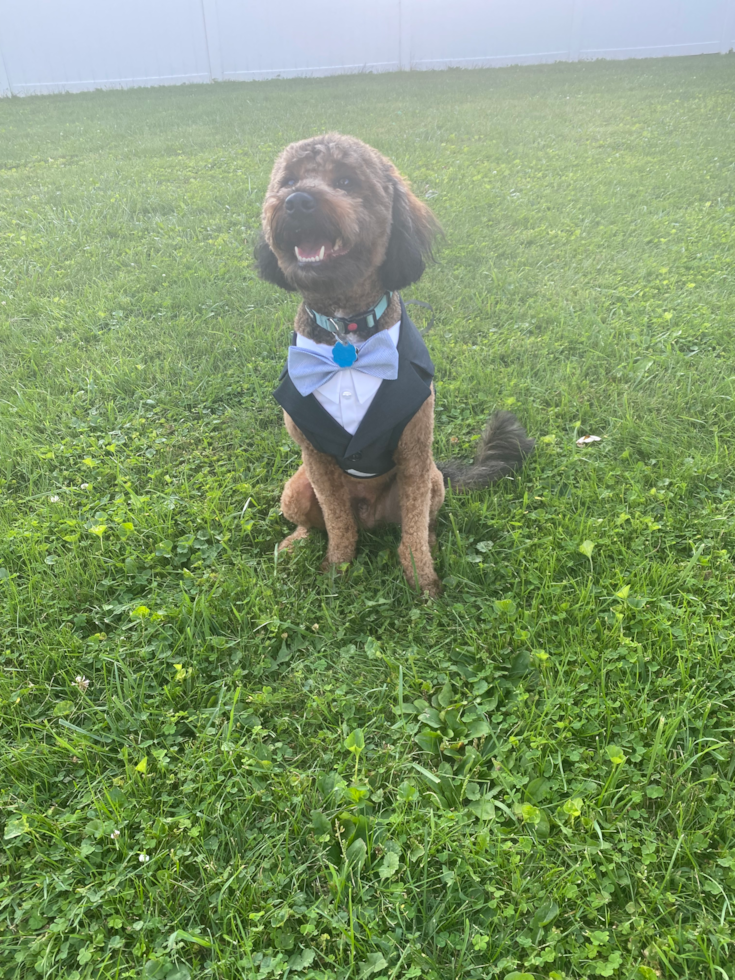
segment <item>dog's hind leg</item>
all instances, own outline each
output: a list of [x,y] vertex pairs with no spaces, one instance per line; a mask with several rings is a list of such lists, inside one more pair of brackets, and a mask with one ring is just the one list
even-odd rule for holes
[[284,487],[281,498],[281,509],[284,516],[290,521],[297,525],[296,530],[282,541],[279,546],[279,550],[289,550],[295,542],[307,537],[312,526],[323,530],[325,526],[323,514],[315,493],[306,473],[305,467],[302,465],[293,477],[288,480]]

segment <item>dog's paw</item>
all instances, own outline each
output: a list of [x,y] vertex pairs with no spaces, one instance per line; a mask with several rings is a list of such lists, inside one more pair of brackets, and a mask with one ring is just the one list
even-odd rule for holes
[[414,569],[411,570],[406,572],[406,578],[411,587],[417,591],[433,598],[441,594],[443,588],[443,584],[441,580],[432,569],[430,573],[416,575]]
[[443,590],[443,583],[436,574],[433,578],[427,581],[420,582],[420,588],[423,594],[427,595],[432,598],[435,598],[439,596]]
[[321,565],[321,573],[330,573],[333,569],[336,574],[343,574],[351,564],[352,558],[334,559],[328,555],[323,561]]
[[285,538],[278,546],[278,552],[291,552],[296,542],[307,538],[309,534],[309,529],[305,527],[300,526],[290,535]]
[[418,591],[435,597],[442,591],[442,583],[435,571],[432,559],[428,549],[421,549],[416,558],[408,544],[403,540],[397,551],[407,580],[412,587]]

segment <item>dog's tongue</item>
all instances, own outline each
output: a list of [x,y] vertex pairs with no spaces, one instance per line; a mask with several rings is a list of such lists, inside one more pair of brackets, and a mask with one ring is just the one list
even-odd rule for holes
[[305,242],[295,247],[295,253],[298,260],[301,261],[313,262],[323,260],[326,254],[332,251],[331,243],[324,241],[319,242]]

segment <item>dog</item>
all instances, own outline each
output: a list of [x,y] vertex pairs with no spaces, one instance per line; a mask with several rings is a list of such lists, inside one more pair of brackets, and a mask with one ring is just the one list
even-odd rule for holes
[[302,450],[303,464],[285,485],[281,498],[282,514],[297,527],[279,546],[286,550],[316,527],[327,531],[328,545],[323,570],[353,561],[359,529],[387,522],[400,523],[403,532],[397,554],[411,586],[435,597],[442,588],[432,560],[437,515],[449,484],[458,492],[482,487],[516,470],[535,445],[512,413],[498,412],[488,423],[472,465],[434,463],[432,452],[434,399],[433,364],[420,335],[408,317],[398,291],[419,280],[432,256],[432,243],[441,229],[430,209],[414,195],[391,161],[358,139],[331,132],[288,145],[275,162],[262,211],[262,234],[254,252],[259,273],[264,280],[302,295],[289,354],[275,397],[283,409],[286,429]]

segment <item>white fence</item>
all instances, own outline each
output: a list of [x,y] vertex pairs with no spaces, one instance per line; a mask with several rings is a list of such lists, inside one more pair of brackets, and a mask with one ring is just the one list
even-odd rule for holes
[[234,79],[239,80],[401,70],[494,66],[601,58],[626,58],[725,52],[735,47],[735,0],[367,0],[109,0],[0,0],[0,96]]

